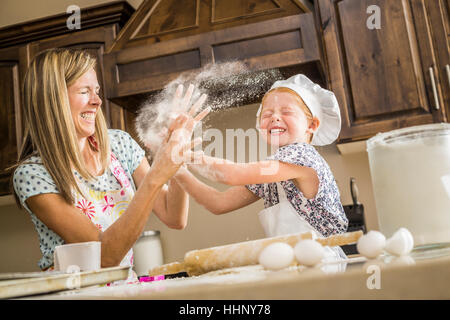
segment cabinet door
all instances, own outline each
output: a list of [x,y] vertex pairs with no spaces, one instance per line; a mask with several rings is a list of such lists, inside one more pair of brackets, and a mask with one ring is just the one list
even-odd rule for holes
[[14,47],[0,50],[0,195],[4,195],[9,194],[9,181],[10,173],[4,170],[8,167],[14,164],[17,160],[19,147],[21,139],[20,96],[20,87],[27,65],[27,60],[26,47]]
[[434,1],[427,1],[426,4],[430,22],[433,40],[433,44],[435,49],[437,61],[436,69],[437,69],[436,77],[437,79],[436,84],[438,92],[441,96],[442,105],[441,106],[446,116],[447,122],[450,121],[450,39],[449,0],[438,0]]
[[116,27],[112,24],[111,26],[101,27],[64,35],[34,42],[30,46],[30,53],[31,57],[46,49],[59,47],[78,48],[85,49],[97,58],[97,65],[96,70],[99,83],[101,87],[100,94],[102,101],[102,109],[106,119],[109,128],[119,125],[124,122],[119,118],[123,118],[123,113],[120,107],[113,105],[107,100],[104,94],[104,89],[107,84],[105,81],[103,63],[103,54],[106,48],[110,46],[113,42],[116,34]]
[[[433,89],[430,71],[436,72],[436,64],[426,9],[423,0],[406,0],[402,1],[380,0],[317,0],[316,11],[323,37],[323,46],[326,58],[327,78],[329,87],[336,95],[341,108],[342,128],[339,141],[344,142],[365,139],[377,133],[414,125],[444,121],[444,115],[433,97]],[[379,28],[369,28],[370,22],[379,23]],[[375,11],[367,10],[374,7]]]

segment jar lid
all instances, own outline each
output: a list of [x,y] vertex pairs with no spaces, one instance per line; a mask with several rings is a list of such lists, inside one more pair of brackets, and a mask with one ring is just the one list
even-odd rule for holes
[[444,136],[448,137],[450,134],[450,124],[446,123],[438,123],[432,124],[421,125],[403,128],[381,133],[379,133],[373,137],[367,140],[366,145],[367,151],[371,151],[374,148],[378,147],[392,144],[396,144],[413,141],[417,141],[419,139],[429,137]]
[[146,236],[144,237],[151,236],[159,236],[160,232],[161,231],[155,230],[146,230],[148,231],[144,231],[141,236]]

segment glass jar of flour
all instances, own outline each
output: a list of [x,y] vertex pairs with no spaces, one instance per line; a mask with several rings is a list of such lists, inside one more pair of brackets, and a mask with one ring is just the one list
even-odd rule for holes
[[158,231],[148,230],[150,231],[144,231],[133,247],[134,261],[134,269],[138,277],[148,275],[149,268],[150,269],[163,264],[163,255],[162,248],[160,240],[160,232]]
[[449,243],[450,239],[450,124],[446,123],[415,126],[378,134],[367,141],[367,147],[376,207],[380,230],[389,238],[398,228],[405,227],[411,231],[416,246]]

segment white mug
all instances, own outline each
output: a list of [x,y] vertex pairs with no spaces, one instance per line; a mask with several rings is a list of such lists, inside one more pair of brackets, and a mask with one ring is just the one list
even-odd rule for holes
[[54,267],[55,271],[59,271],[68,272],[69,269],[73,269],[74,267],[78,267],[80,271],[86,271],[99,270],[101,267],[101,242],[97,241],[92,241],[90,242],[85,242],[68,244],[56,246],[54,252]]

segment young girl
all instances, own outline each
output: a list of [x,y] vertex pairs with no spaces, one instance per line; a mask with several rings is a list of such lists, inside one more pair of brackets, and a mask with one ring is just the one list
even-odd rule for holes
[[[235,186],[221,192],[201,182],[186,170],[182,173],[176,175],[176,179],[189,194],[200,204],[215,214],[223,214],[246,206],[261,198],[264,199],[265,209],[259,213],[259,218],[267,237],[299,232],[312,231],[319,236],[327,237],[333,234],[346,232],[348,224],[340,199],[340,195],[333,175],[328,165],[312,145],[328,145],[338,137],[341,124],[338,104],[333,93],[312,82],[304,75],[298,74],[286,80],[277,81],[265,95],[258,111],[256,125],[262,137],[269,144],[278,150],[264,161],[245,163],[236,163],[226,160],[197,154],[195,164],[190,164],[189,168],[225,184]],[[329,248],[329,256],[346,258],[340,247]]]

